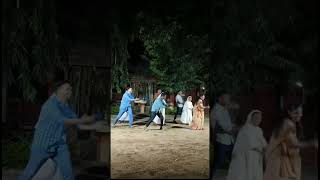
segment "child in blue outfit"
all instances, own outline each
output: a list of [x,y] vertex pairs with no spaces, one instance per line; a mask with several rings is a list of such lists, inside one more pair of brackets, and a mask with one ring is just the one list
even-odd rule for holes
[[163,122],[164,119],[162,114],[160,110],[166,107],[167,105],[166,101],[165,103],[166,95],[164,92],[162,92],[159,98],[156,99],[153,104],[151,109],[151,113],[150,118],[145,127],[144,130],[147,130],[148,127],[155,117],[157,116],[159,117],[161,121],[160,126],[160,130],[162,130]]
[[132,101],[136,101],[140,99],[136,98],[135,99],[133,95],[132,94],[132,89],[133,88],[129,87],[128,88],[124,94],[123,94],[120,106],[118,115],[117,116],[114,120],[113,122],[113,126],[115,126],[115,125],[119,120],[124,113],[127,112],[129,117],[129,125],[131,129],[133,126],[133,114],[131,104]]

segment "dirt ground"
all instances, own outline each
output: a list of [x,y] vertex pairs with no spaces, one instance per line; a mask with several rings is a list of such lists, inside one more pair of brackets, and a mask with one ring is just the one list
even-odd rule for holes
[[208,118],[205,119],[205,130],[196,131],[194,130],[190,130],[187,125],[177,124],[171,123],[173,118],[174,117],[166,115],[166,122],[167,126],[164,126],[164,130],[160,131],[158,125],[149,125],[149,131],[143,131],[144,123],[148,119],[146,118],[134,122],[134,128],[130,129],[126,123],[117,125],[111,129],[111,178],[137,178],[141,179],[146,178],[175,178],[182,179],[191,178],[208,179],[209,175],[209,139]]

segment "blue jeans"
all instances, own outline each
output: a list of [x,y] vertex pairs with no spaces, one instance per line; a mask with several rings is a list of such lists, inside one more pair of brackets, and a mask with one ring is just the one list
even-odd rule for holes
[[21,175],[18,179],[21,180],[30,180],[37,172],[46,161],[50,158],[53,160],[59,169],[63,177],[63,180],[74,180],[74,178],[71,161],[70,159],[70,155],[67,144],[62,144],[64,145],[59,145],[56,150],[56,152],[48,152],[41,148],[32,146],[34,147],[31,148],[30,158],[28,163],[26,167]]
[[128,113],[129,119],[129,125],[132,126],[133,124],[133,114],[131,106],[124,108],[120,108],[119,112],[116,118],[115,119],[113,124],[115,125],[123,114],[126,112]]
[[215,143],[214,150],[214,159],[212,173],[214,175],[217,169],[221,168],[221,167],[226,160],[231,160],[231,157],[233,148],[233,144],[231,145],[227,145],[220,143],[216,141]]
[[150,118],[149,119],[146,125],[146,127],[148,127],[156,116],[158,116],[160,119],[161,120],[160,125],[161,128],[159,129],[162,129],[163,123],[164,118],[161,112],[157,111],[159,112],[151,112]]

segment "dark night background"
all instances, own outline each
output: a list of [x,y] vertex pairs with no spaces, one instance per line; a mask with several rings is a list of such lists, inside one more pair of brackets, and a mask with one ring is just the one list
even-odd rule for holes
[[[313,137],[317,130],[319,115],[319,81],[319,61],[317,56],[318,42],[318,1],[314,0],[245,0],[241,1],[223,0],[164,0],[160,1],[142,0],[129,1],[119,0],[100,1],[52,0],[14,1],[2,0],[2,123],[6,128],[5,137],[14,137],[14,140],[3,141],[3,145],[18,140],[19,136],[32,137],[31,129],[37,118],[41,104],[46,100],[53,81],[67,77],[75,83],[79,81],[79,87],[91,87],[82,91],[90,92],[88,97],[75,97],[73,103],[79,113],[85,110],[90,102],[97,102],[99,108],[110,114],[111,94],[120,93],[129,82],[129,75],[136,74],[144,76],[152,74],[157,80],[157,86],[174,95],[180,89],[192,90],[203,86],[206,87],[207,102],[212,108],[216,98],[216,93],[223,89],[229,90],[242,107],[242,111],[238,113],[239,119],[243,119],[251,108],[265,108],[263,127],[269,137],[273,126],[286,104],[295,101],[304,102],[304,112],[303,125],[305,138]],[[6,158],[2,166],[23,168],[28,156],[27,143],[18,145],[23,152],[14,160]],[[85,72],[87,78],[77,79],[77,71]],[[297,80],[303,82],[303,91],[294,85]],[[1,157],[15,157],[6,154]],[[284,99],[284,106],[279,102]]]

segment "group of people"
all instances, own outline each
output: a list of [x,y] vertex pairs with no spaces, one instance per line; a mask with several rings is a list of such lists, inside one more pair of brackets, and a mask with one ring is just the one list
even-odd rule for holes
[[215,138],[214,151],[214,163],[212,171],[213,179],[217,169],[221,168],[222,164],[227,160],[231,160],[228,171],[227,180],[301,180],[301,159],[299,153],[300,149],[313,147],[318,149],[318,143],[317,139],[306,142],[299,141],[297,134],[297,129],[296,125],[300,122],[302,115],[302,109],[301,105],[292,105],[287,108],[286,115],[282,118],[274,129],[271,137],[269,143],[265,140],[262,129],[259,126],[262,120],[262,116],[263,112],[259,110],[252,110],[248,115],[245,124],[240,128],[233,123],[229,113],[230,95],[225,91],[218,95],[218,100],[210,114],[211,124],[214,129]]
[[[177,109],[174,118],[173,122],[178,123],[176,120],[178,116],[181,116],[179,124],[180,123],[189,125],[191,129],[196,130],[204,130],[204,110],[209,108],[209,106],[203,106],[203,102],[205,98],[205,95],[201,95],[197,102],[193,106],[192,101],[192,96],[188,96],[186,101],[183,100],[183,95],[182,91],[179,91],[175,99],[176,99]],[[165,124],[165,109],[168,105],[166,101],[166,93],[159,89],[154,95],[153,103],[151,107],[151,111],[149,120],[148,120],[144,129],[147,130],[150,124],[153,122],[160,125],[160,131]],[[138,98],[134,98],[132,91],[132,87],[127,87],[127,91],[123,94],[120,106],[118,115],[116,117],[113,121],[113,126],[115,126],[123,116],[126,112],[129,116],[129,127],[132,128],[133,126],[133,116],[132,111],[131,102],[139,100]]]
[[[263,112],[259,110],[253,110],[248,114],[246,122],[241,128],[237,127],[232,121],[229,111],[230,107],[230,96],[226,91],[218,95],[218,100],[210,114],[211,125],[213,126],[215,136],[214,153],[214,165],[212,170],[213,176],[227,159],[231,159],[227,180],[300,180],[301,176],[301,166],[300,149],[313,147],[318,149],[318,141],[317,139],[306,142],[300,141],[297,135],[297,125],[300,121],[302,116],[302,109],[301,105],[292,105],[287,108],[286,115],[282,118],[274,129],[269,142],[265,140],[262,129],[259,126],[262,120],[262,116]],[[55,175],[61,179],[70,180],[74,179],[68,146],[66,138],[66,131],[69,126],[76,126],[87,123],[92,123],[99,119],[98,114],[92,115],[84,114],[81,118],[72,110],[68,104],[68,100],[71,98],[72,90],[71,84],[67,81],[57,82],[54,88],[54,92],[42,106],[38,121],[36,125],[32,143],[29,162],[19,178],[19,180],[30,180],[37,176],[42,170],[44,165],[50,161],[54,163],[58,170]],[[203,102],[205,96],[201,95],[199,100],[192,106],[192,97],[188,95],[186,103],[180,97],[182,92],[179,92],[175,100],[179,101],[174,121],[181,112],[181,122],[189,124],[192,129],[203,129],[204,117],[204,109],[210,106],[204,107]],[[157,116],[160,121],[160,130],[164,123],[164,117],[163,110],[168,106],[166,102],[166,94],[158,90],[158,95],[152,104],[150,117],[145,127],[145,130]],[[139,99],[132,96],[132,88],[129,87],[122,98],[119,113],[113,123],[115,125],[124,112],[129,114],[129,125],[133,128],[133,115],[130,103]]]

